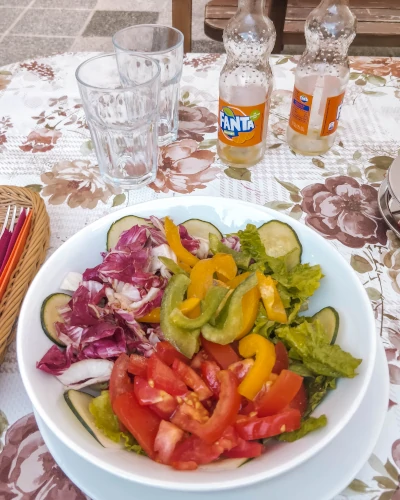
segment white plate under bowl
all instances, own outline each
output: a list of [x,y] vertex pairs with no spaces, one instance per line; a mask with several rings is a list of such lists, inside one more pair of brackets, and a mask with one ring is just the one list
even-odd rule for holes
[[[389,395],[389,378],[386,357],[383,348],[379,345],[372,379],[360,407],[350,421],[334,440],[330,443],[317,455],[298,467],[283,475],[242,488],[231,490],[205,493],[169,491],[163,491],[163,500],[238,500],[248,499],[255,500],[284,500],[288,499],[305,500],[330,500],[345,489],[369,458],[381,431],[387,411]],[[99,474],[97,468],[77,455],[68,448],[53,434],[36,413],[37,422],[42,435],[53,457],[64,472],[81,490],[93,500],[109,500],[113,498],[120,500],[160,500],[160,489],[133,483],[106,472]]]
[[[285,473],[312,457],[327,445],[346,425],[361,403],[371,378],[375,360],[377,338],[371,306],[364,289],[350,266],[332,246],[315,232],[290,218],[267,208],[232,199],[189,196],[157,200],[129,207],[111,214],[84,228],[60,247],[43,266],[34,280],[23,303],[18,324],[17,347],[19,367],[24,385],[34,407],[45,423],[65,445],[96,466],[128,480],[169,489],[192,491],[220,490],[247,485]],[[331,392],[315,412],[317,416],[325,412],[330,422],[325,428],[294,443],[277,443],[273,450],[237,469],[233,475],[231,471],[212,472],[203,470],[180,472],[129,452],[102,448],[85,430],[68,408],[63,398],[63,388],[56,378],[36,369],[36,363],[52,344],[42,332],[39,315],[41,305],[45,297],[57,291],[65,275],[70,271],[80,272],[101,262],[100,252],[105,250],[106,234],[112,222],[129,214],[143,216],[155,215],[161,217],[169,215],[178,223],[191,218],[202,219],[213,223],[224,233],[234,232],[249,223],[259,225],[275,218],[291,225],[296,230],[303,247],[303,262],[321,265],[325,276],[319,289],[311,300],[308,314],[313,314],[323,307],[332,305],[340,314],[340,327],[337,341],[341,347],[362,360],[357,378],[339,380],[337,390]]]

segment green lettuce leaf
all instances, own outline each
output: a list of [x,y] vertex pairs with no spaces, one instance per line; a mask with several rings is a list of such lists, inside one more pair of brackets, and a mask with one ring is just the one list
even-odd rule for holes
[[304,300],[313,295],[320,285],[320,281],[323,276],[321,268],[319,265],[310,266],[309,264],[298,264],[290,273],[279,271],[274,271],[273,276],[283,287],[285,287],[289,295],[293,298]]
[[307,368],[303,363],[299,362],[291,362],[289,366],[289,370],[294,372],[303,377],[309,377],[313,378],[315,377],[314,373]]
[[253,328],[252,333],[256,333],[274,342],[274,339],[270,337],[275,327],[276,327],[277,323],[268,319],[266,311],[262,303],[260,302],[259,308],[255,323]]
[[296,354],[296,358],[300,357],[306,367],[312,371],[315,375],[323,375],[333,377],[346,377],[351,378],[356,375],[356,368],[361,364],[362,360],[353,357],[351,354],[344,351],[337,345],[330,345],[323,329],[319,322],[312,323],[304,322],[295,326],[284,326],[276,329],[275,332],[278,338],[283,341],[290,350],[294,349]]
[[245,230],[239,230],[237,234],[239,236],[241,245],[241,250],[249,255],[256,261],[266,261],[267,257],[264,245],[262,242],[256,226],[248,223]]
[[101,394],[90,402],[89,409],[94,418],[96,427],[106,436],[114,442],[118,443],[122,440],[125,448],[139,454],[144,454],[144,453],[141,447],[131,435],[120,431],[118,419],[112,409],[109,395],[109,391],[102,391]]
[[329,390],[334,390],[336,387],[336,379],[329,377],[319,376],[313,379],[306,379],[306,385],[308,397],[308,404],[304,416],[305,417],[309,416],[315,409],[318,406]]
[[278,440],[287,442],[291,442],[295,441],[316,430],[326,426],[327,424],[327,418],[325,415],[321,415],[321,416],[317,418],[311,417],[308,418],[302,422],[301,426],[298,430],[290,432],[283,433],[278,436]]

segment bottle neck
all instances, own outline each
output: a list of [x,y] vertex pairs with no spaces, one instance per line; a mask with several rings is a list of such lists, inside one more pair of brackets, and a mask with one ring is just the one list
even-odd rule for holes
[[238,5],[238,10],[249,13],[254,14],[262,14],[264,9],[264,0],[239,0]]

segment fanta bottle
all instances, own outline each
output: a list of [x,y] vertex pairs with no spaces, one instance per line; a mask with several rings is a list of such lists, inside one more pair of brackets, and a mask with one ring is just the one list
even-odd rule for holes
[[306,155],[319,155],[328,151],[334,144],[345,94],[345,90],[349,80],[349,64],[347,55],[349,47],[356,34],[356,19],[348,7],[348,0],[323,0],[318,7],[309,14],[305,27],[305,34],[307,47],[298,64],[295,74],[295,85],[287,135],[288,144],[295,152]]
[[269,62],[269,56],[274,46],[276,35],[272,21],[264,15],[264,0],[239,0],[237,12],[228,24],[224,32],[223,39],[227,55],[227,59],[220,76],[219,87],[219,104],[218,153],[222,161],[232,166],[245,168],[253,165],[260,161],[264,154],[269,112],[269,106],[273,83],[272,71]]

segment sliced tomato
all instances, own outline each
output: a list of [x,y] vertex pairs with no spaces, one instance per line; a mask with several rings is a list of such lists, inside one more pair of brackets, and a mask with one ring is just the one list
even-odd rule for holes
[[195,391],[199,397],[200,401],[206,400],[212,396],[212,393],[202,378],[190,367],[178,359],[175,359],[173,362],[172,369],[186,385]]
[[136,376],[134,380],[134,392],[136,397],[138,401],[142,406],[146,406],[157,403],[163,401],[163,395],[166,392],[156,388],[150,386],[147,380],[141,377]]
[[228,426],[224,431],[222,435],[218,440],[218,444],[220,444],[223,448],[225,452],[234,448],[238,445],[240,439],[234,427],[232,426]]
[[206,352],[212,359],[216,361],[219,366],[224,370],[225,370],[232,364],[240,361],[240,357],[230,345],[222,345],[214,343],[202,338],[201,341],[203,347]]
[[197,393],[192,392],[185,396],[183,401],[178,410],[178,412],[185,416],[188,416],[192,419],[198,422],[203,423],[208,420],[209,416],[209,411],[200,403]]
[[295,373],[288,370],[282,370],[280,374],[276,380],[262,396],[256,400],[256,410],[259,417],[273,415],[280,412],[289,405],[289,404],[295,397],[303,383],[303,377]]
[[236,376],[236,377],[240,383],[243,380],[254,364],[254,360],[251,358],[247,359],[244,359],[230,365],[228,369],[232,371]]
[[153,381],[155,387],[161,389],[174,396],[182,396],[188,392],[186,385],[182,381],[173,371],[170,367],[160,360],[156,354],[154,354],[148,359],[147,377],[149,381]]
[[245,440],[255,440],[267,438],[275,436],[285,432],[290,432],[298,429],[301,424],[301,415],[299,411],[295,409],[288,409],[278,414],[261,418],[255,417],[249,417],[239,416],[236,422],[235,427],[240,437]]
[[154,459],[155,455],[154,444],[161,420],[154,412],[147,408],[140,405],[134,393],[132,392],[127,392],[116,397],[113,405],[113,409],[116,415],[121,422],[135,438],[148,456]]
[[210,358],[206,352],[202,348],[195,356],[192,361],[190,365],[194,370],[200,370],[202,362],[209,360],[210,360]]
[[109,392],[110,400],[113,407],[116,397],[127,392],[133,392],[133,385],[129,376],[127,370],[129,363],[129,357],[125,354],[121,354],[117,359],[114,364],[111,375],[110,379],[109,388]]
[[201,365],[201,373],[203,378],[206,382],[209,388],[212,392],[215,397],[219,397],[220,387],[220,383],[217,377],[218,372],[220,371],[220,368],[215,361],[203,361]]
[[224,452],[224,456],[228,458],[254,458],[260,456],[263,450],[263,447],[261,443],[254,441],[246,441],[239,437],[237,446],[231,449]]
[[127,367],[128,372],[134,375],[138,375],[142,377],[147,377],[147,369],[148,359],[143,356],[135,354],[131,354],[129,360],[128,369]]
[[170,422],[162,420],[159,427],[155,440],[154,446],[154,450],[157,452],[157,456],[160,461],[165,464],[169,464],[173,453],[177,444],[184,437],[184,432],[180,429]]
[[222,446],[216,443],[208,444],[206,443],[198,437],[194,436],[191,436],[178,444],[172,456],[172,463],[177,462],[194,462],[199,465],[210,463],[217,459],[222,454],[223,450]]
[[225,429],[234,423],[241,403],[241,398],[237,390],[237,380],[234,374],[228,370],[223,370],[218,373],[218,379],[221,385],[220,395],[213,413],[209,419],[203,424],[198,421],[183,413],[180,406],[170,421],[182,429],[192,433],[199,437],[209,444],[215,443],[222,435]]
[[184,462],[182,461],[176,461],[171,464],[176,470],[186,471],[191,470],[196,470],[198,467],[197,463],[193,461]]
[[279,375],[283,369],[287,370],[289,366],[289,358],[287,350],[284,344],[280,341],[279,340],[275,346],[276,361],[272,371],[272,372]]
[[175,411],[178,405],[176,398],[164,392],[163,396],[163,400],[157,403],[150,405],[149,408],[151,409],[161,418],[168,421]]
[[158,356],[163,362],[169,366],[173,364],[174,360],[177,359],[185,363],[189,361],[186,357],[174,348],[169,342],[165,341],[160,341],[155,346],[155,350]]
[[300,411],[301,415],[304,415],[308,405],[308,399],[306,390],[305,386],[303,382],[299,390],[291,402],[289,406],[294,409],[298,409]]

